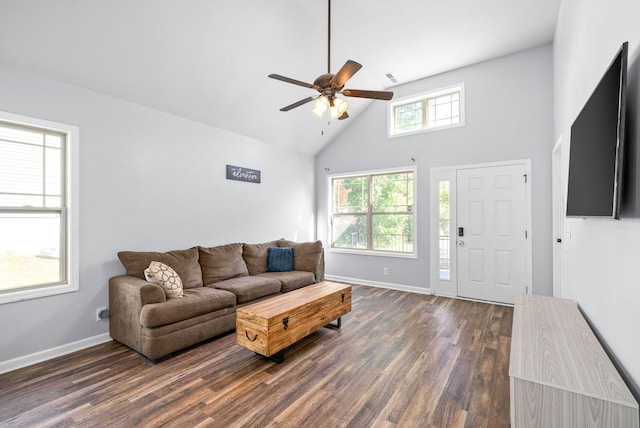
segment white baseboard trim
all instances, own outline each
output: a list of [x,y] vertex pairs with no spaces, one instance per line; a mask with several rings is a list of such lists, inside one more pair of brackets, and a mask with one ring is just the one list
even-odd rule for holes
[[51,359],[93,346],[113,340],[107,332],[99,335],[91,337],[70,343],[49,349],[41,351],[9,360],[0,362],[0,374],[8,372]]
[[463,297],[452,294],[440,293],[433,293],[430,288],[424,288],[391,283],[366,280],[325,274],[325,280],[348,283],[375,287],[422,294],[431,295],[469,301],[481,303],[490,304],[509,307],[513,307],[513,304],[489,301]]
[[370,286],[375,287],[409,292],[429,295],[433,294],[430,288],[425,288],[391,283],[375,281],[345,277],[332,275],[325,275],[326,280],[349,283]]

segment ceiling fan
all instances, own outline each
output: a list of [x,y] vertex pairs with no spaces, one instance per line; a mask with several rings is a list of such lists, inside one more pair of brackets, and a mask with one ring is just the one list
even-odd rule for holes
[[321,93],[315,97],[308,97],[280,109],[285,112],[315,100],[312,112],[321,118],[328,109],[332,119],[344,120],[350,116],[347,114],[348,102],[344,101],[336,96],[336,94],[341,94],[347,97],[353,97],[383,100],[390,100],[393,96],[393,92],[385,91],[377,91],[353,89],[343,89],[345,84],[362,66],[358,62],[351,60],[347,60],[340,70],[335,75],[330,72],[331,40],[331,0],[328,0],[328,40],[327,73],[321,75],[316,78],[313,84],[308,83],[276,74],[270,74],[268,77],[285,82],[313,89]]

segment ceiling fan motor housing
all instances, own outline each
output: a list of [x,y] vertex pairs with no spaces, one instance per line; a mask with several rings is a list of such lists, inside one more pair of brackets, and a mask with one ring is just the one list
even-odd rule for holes
[[332,87],[331,82],[334,76],[334,74],[330,73],[326,73],[317,77],[314,82],[314,85],[326,90],[327,89],[341,90],[344,86],[344,85],[340,87]]

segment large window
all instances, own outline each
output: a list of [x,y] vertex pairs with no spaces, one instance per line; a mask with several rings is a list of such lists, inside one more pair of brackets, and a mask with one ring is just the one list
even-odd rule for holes
[[72,142],[77,136],[77,128],[70,126],[0,112],[0,303],[77,290],[77,258],[76,207],[71,204],[74,189],[71,172],[78,169],[71,165],[75,157]]
[[355,250],[415,255],[414,192],[414,169],[403,170],[335,176],[329,177],[330,209],[330,241],[332,249]]
[[416,96],[397,100],[389,103],[389,136],[397,136],[410,134],[448,127],[460,126],[464,125],[464,84],[440,89]]

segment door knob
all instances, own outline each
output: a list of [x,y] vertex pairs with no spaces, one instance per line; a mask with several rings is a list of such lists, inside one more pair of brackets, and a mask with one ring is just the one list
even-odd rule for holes
[[464,246],[464,241],[460,241],[462,240],[458,241],[458,245],[460,246]]

